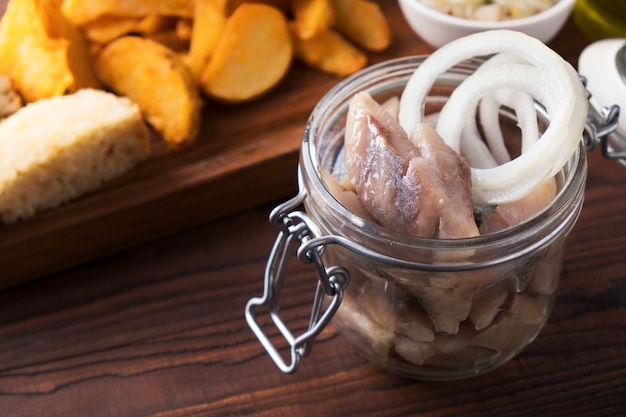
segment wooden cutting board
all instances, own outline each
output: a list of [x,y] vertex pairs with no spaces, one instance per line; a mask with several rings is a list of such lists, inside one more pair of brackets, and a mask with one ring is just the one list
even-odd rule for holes
[[[328,90],[341,80],[295,64],[280,85],[267,95],[251,103],[229,106],[208,102],[205,109],[200,139],[193,147],[178,153],[156,156],[92,193],[61,207],[39,214],[32,219],[8,226],[0,226],[0,288],[14,285],[50,274],[226,215],[289,197],[296,192],[296,171],[301,139],[307,118],[314,106]],[[379,1],[393,28],[395,39],[392,47],[383,53],[369,55],[372,63],[400,56],[428,53],[432,50],[411,32],[404,20],[395,1]],[[0,12],[4,10],[5,0],[0,0]]]

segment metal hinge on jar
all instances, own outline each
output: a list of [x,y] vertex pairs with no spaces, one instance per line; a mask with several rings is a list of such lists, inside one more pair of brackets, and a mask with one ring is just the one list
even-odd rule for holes
[[[336,266],[327,267],[322,260],[324,245],[311,246],[306,244],[321,233],[307,214],[295,210],[303,203],[307,193],[301,191],[296,197],[276,207],[270,215],[270,221],[280,228],[265,269],[263,296],[249,299],[245,311],[246,321],[276,365],[283,373],[294,373],[298,368],[301,357],[309,354],[314,340],[329,322],[339,307],[343,298],[344,291],[349,281],[349,274],[344,268]],[[279,315],[279,307],[280,293],[289,259],[296,247],[299,261],[314,265],[318,273],[313,305],[307,330],[298,336],[294,335]],[[287,362],[257,321],[255,310],[262,307],[268,308],[270,318],[289,346],[290,358]],[[324,309],[324,299],[327,295],[331,300]]]
[[[626,162],[626,151],[622,150],[620,151],[613,149],[609,141],[609,135],[617,131],[619,119],[620,108],[617,104],[606,107],[602,107],[599,111],[590,105],[585,130],[583,134],[584,143],[587,151],[593,151],[599,144],[603,158],[619,160],[623,163]],[[626,149],[626,138],[620,137],[623,142],[623,148]],[[586,79],[581,77],[583,84],[586,84]],[[587,91],[588,98],[591,98],[591,92]]]

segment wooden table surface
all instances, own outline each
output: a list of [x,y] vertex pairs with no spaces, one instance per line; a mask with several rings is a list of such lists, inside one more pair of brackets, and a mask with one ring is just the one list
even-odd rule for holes
[[[385,373],[356,354],[330,324],[320,336],[312,352],[295,375],[280,374],[246,324],[243,312],[248,298],[260,295],[264,265],[277,230],[266,221],[271,206],[264,205],[216,220],[29,283],[0,291],[0,417],[50,416],[127,416],[177,417],[186,416],[542,416],[626,416],[626,169],[615,162],[603,160],[598,150],[591,153],[585,208],[570,238],[556,304],[550,319],[538,337],[521,355],[495,371],[472,379],[453,382],[413,381]],[[302,328],[307,323],[315,275],[310,266],[293,263],[283,312],[293,327]],[[550,45],[573,64],[588,41],[571,22]],[[416,53],[425,53],[431,49],[410,33],[393,2],[385,5],[398,39]],[[285,198],[294,190],[287,187]]]

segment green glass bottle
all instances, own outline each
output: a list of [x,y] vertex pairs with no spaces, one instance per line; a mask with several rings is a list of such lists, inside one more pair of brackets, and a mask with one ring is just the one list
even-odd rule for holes
[[608,38],[626,38],[626,0],[577,0],[573,12],[573,20],[583,33],[591,39],[596,40]]

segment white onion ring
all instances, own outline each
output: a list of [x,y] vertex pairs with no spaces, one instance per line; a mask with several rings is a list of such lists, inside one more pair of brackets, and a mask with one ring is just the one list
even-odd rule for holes
[[483,140],[482,140],[474,117],[469,117],[468,122],[464,127],[462,132],[463,138],[460,144],[460,152],[462,156],[464,156],[470,166],[476,168],[491,168],[496,166],[500,163],[494,157],[493,152]]
[[[562,101],[558,97],[554,84],[549,82],[542,71],[535,67],[517,64],[508,64],[486,69],[481,73],[484,77],[469,77],[460,85],[441,111],[437,128],[438,134],[454,145],[460,141],[463,125],[459,123],[450,123],[451,119],[458,118],[459,112],[475,108],[482,97],[499,88],[513,88],[522,89],[536,97],[541,97],[551,121],[540,140],[526,152],[517,158],[496,167],[484,169],[472,169],[472,190],[475,203],[497,204],[524,196],[538,185],[552,172],[554,155],[558,152],[560,143],[559,139],[564,133],[561,127],[569,122],[569,114],[561,111]],[[529,80],[536,80],[544,78],[544,82],[529,82]]]
[[[473,126],[464,129],[464,138],[461,147],[461,154],[466,157],[471,166],[475,168],[487,168],[508,162],[511,158],[501,130],[499,112],[501,106],[508,106],[514,110],[522,133],[522,152],[528,149],[539,137],[536,111],[532,96],[525,93],[508,89],[495,91],[490,95],[482,98],[478,106],[478,113],[485,141],[481,136],[476,125],[476,118],[467,119]],[[476,71],[480,71],[486,68],[507,63],[521,63],[530,64],[520,56],[504,53],[499,53],[482,64]],[[467,146],[463,146],[466,140],[470,142]],[[486,142],[487,146],[480,146]]]
[[400,123],[407,132],[411,132],[424,116],[424,105],[427,94],[439,75],[461,61],[479,56],[484,56],[501,53],[517,56],[531,64],[544,69],[554,77],[554,82],[559,84],[563,90],[565,96],[569,88],[569,74],[565,68],[563,59],[536,39],[519,32],[508,30],[493,30],[469,35],[449,43],[434,51],[414,72],[410,78],[401,96],[399,117]]
[[[461,38],[438,49],[414,71],[401,97],[399,120],[404,129],[410,133],[423,118],[425,98],[439,75],[454,65],[466,59],[503,52],[515,56],[532,65],[518,64],[501,64],[476,72],[466,79],[452,94],[441,113],[445,123],[438,123],[437,130],[448,145],[459,152],[461,135],[469,117],[475,115],[479,97],[486,96],[495,89],[514,88],[529,92],[547,108],[550,124],[540,140],[531,146],[520,157],[496,167],[483,169],[472,168],[472,180],[475,204],[497,204],[521,198],[548,177],[557,173],[565,164],[580,142],[586,119],[588,105],[585,91],[575,70],[557,54],[539,41],[522,33],[505,30],[478,33]],[[453,98],[463,94],[469,95],[471,99]],[[479,81],[469,81],[475,78],[480,77]],[[456,103],[448,109],[450,102]],[[469,82],[470,87],[462,87]]]
[[[501,106],[506,106],[514,110],[522,135],[521,153],[525,152],[539,139],[539,132],[534,99],[528,94],[510,89],[496,91],[491,95],[483,98],[480,102],[478,112],[485,140],[495,160],[500,164],[508,162],[511,158],[505,144],[500,125],[499,111]],[[492,57],[478,68],[478,70],[505,63],[521,63],[530,64],[522,57],[505,53],[500,53]]]
[[539,139],[539,132],[536,111],[533,98],[529,94],[509,89],[497,91],[481,100],[479,106],[479,118],[488,147],[498,164],[502,164],[510,161],[511,157],[504,143],[504,139],[500,125],[499,110],[502,105],[511,108],[515,113],[518,125],[522,134],[522,141],[521,152],[524,153]]

